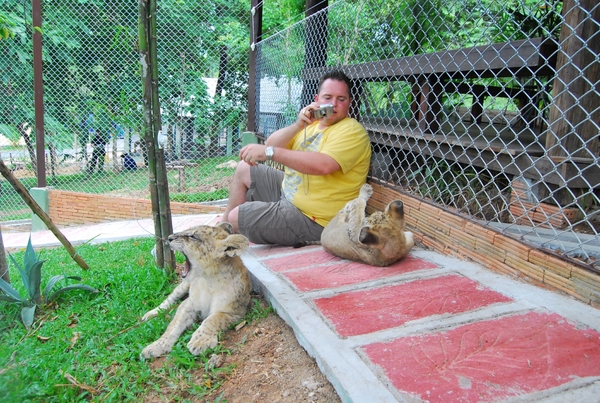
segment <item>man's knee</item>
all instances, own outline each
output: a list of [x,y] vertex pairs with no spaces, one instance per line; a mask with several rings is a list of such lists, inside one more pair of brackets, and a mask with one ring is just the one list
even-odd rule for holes
[[234,181],[241,183],[247,188],[249,188],[251,183],[251,175],[250,171],[252,167],[244,161],[240,161],[237,166],[234,175]]
[[239,233],[239,223],[238,221],[239,207],[234,207],[229,213],[227,217],[227,222],[229,222],[233,227],[235,233]]

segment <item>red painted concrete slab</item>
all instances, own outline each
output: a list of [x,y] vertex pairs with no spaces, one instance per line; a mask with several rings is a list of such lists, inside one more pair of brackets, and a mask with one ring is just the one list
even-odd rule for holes
[[340,294],[330,298],[315,299],[315,303],[319,310],[333,325],[338,334],[345,337],[369,333],[402,325],[407,322],[428,316],[444,314],[454,314],[471,310],[495,303],[510,302],[510,298],[496,292],[483,287],[477,282],[458,275],[448,275],[431,279],[413,281],[408,283]]
[[[408,255],[398,262],[386,268],[371,266],[359,263],[334,258],[341,263],[308,268],[302,270],[285,272],[284,274],[300,291],[308,291],[320,289],[335,288],[342,286],[361,283],[362,282],[384,278],[414,271],[437,268],[438,266],[432,263]],[[294,262],[288,261],[287,265],[295,266]],[[313,252],[314,256],[318,252]],[[277,271],[276,267],[272,270]],[[267,266],[271,267],[267,262]]]
[[396,388],[413,394],[428,402],[492,402],[559,386],[576,378],[600,376],[600,333],[594,330],[579,329],[557,314],[530,312],[530,313],[470,324],[444,332],[398,339],[388,343],[379,343],[362,347],[368,358],[382,370]]
[[263,262],[268,268],[276,272],[284,272],[293,269],[299,269],[323,264],[327,264],[338,261],[341,261],[341,259],[327,253],[319,247],[320,250],[311,249],[313,250],[303,248],[301,253],[299,253],[283,257],[270,259],[265,259]]

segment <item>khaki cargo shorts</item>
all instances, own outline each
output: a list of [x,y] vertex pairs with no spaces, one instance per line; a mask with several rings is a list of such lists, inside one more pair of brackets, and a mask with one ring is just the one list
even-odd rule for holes
[[238,225],[240,233],[244,235],[252,242],[258,244],[276,244],[286,246],[293,246],[304,241],[319,241],[323,227],[315,222],[305,215],[283,196],[281,189],[285,172],[260,164],[250,168],[251,184],[246,194],[247,202],[238,207]]

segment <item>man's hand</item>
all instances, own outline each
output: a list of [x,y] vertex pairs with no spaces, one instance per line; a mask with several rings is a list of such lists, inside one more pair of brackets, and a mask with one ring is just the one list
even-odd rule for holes
[[239,153],[240,160],[244,161],[250,165],[257,165],[258,162],[266,161],[266,156],[265,152],[266,146],[259,144],[248,144],[241,149]]

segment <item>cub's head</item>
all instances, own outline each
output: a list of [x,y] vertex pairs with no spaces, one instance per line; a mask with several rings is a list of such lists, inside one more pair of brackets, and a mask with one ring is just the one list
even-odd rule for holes
[[238,234],[233,234],[233,229],[230,223],[222,222],[213,227],[205,225],[194,227],[187,230],[169,236],[170,249],[180,252],[186,257],[185,268],[181,276],[185,277],[193,265],[200,264],[204,267],[212,267],[218,262],[239,256],[249,248],[249,241],[245,236]]
[[408,232],[405,233],[404,208],[402,201],[398,200],[394,200],[387,205],[385,212],[376,212],[365,219],[365,225],[361,228],[358,240],[362,246],[370,251],[378,266],[386,266],[395,262],[405,256],[414,244],[412,234]]

